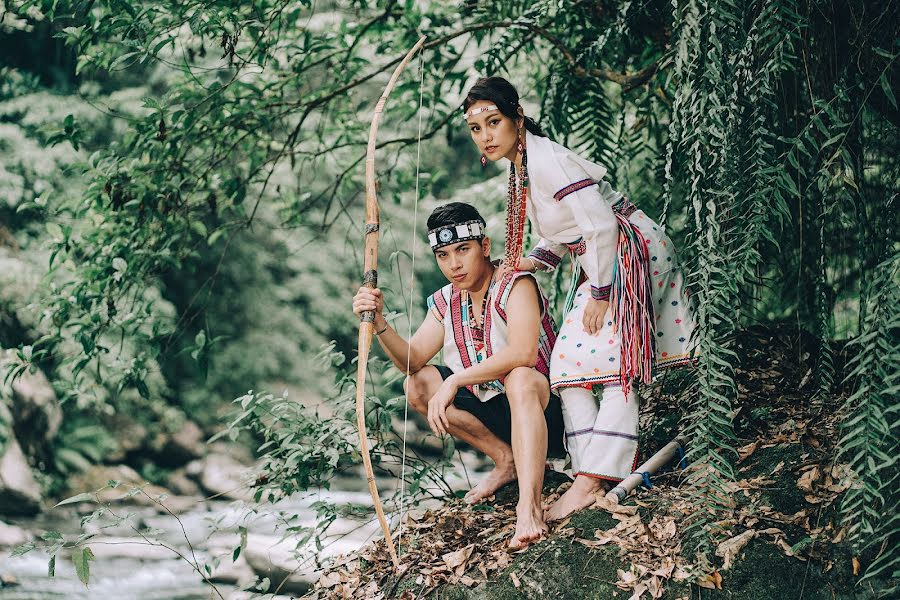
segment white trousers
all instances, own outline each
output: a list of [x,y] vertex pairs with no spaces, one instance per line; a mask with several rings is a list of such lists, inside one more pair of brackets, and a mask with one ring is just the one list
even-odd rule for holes
[[599,404],[590,390],[575,386],[559,388],[566,433],[567,448],[571,458],[573,470],[576,474],[617,482],[630,475],[636,466],[638,447],[638,399],[633,388],[626,398],[619,383],[610,383],[603,386]]

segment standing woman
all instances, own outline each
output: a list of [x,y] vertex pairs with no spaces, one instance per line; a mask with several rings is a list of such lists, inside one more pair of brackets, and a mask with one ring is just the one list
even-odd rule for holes
[[[631,386],[635,382],[647,383],[658,369],[692,362],[689,346],[693,325],[673,244],[661,228],[603,179],[608,169],[583,158],[547,138],[535,121],[525,116],[516,89],[502,77],[480,78],[469,91],[463,107],[472,138],[482,153],[481,161],[510,160],[505,268],[530,271],[555,269],[566,254],[571,254],[584,279],[571,296],[551,359],[551,388],[561,396],[567,444],[576,478],[570,489],[547,510],[546,519],[555,521],[592,504],[605,482],[620,482],[636,468],[638,449],[638,399]],[[540,240],[526,257],[522,257],[522,239],[526,217]],[[599,404],[591,391],[601,385],[602,393]]]

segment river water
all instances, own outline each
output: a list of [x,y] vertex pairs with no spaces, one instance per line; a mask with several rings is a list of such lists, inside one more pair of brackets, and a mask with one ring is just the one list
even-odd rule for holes
[[[33,533],[56,529],[68,537],[87,531],[99,535],[87,543],[97,557],[91,564],[90,584],[87,588],[77,579],[73,563],[65,553],[57,558],[55,577],[48,577],[48,556],[36,550],[20,557],[11,557],[8,550],[0,552],[0,575],[14,577],[18,585],[0,588],[0,600],[133,600],[204,600],[229,596],[238,587],[228,583],[216,583],[217,593],[204,583],[188,563],[167,549],[146,544],[132,529],[124,526],[99,528],[91,522],[84,530],[79,529],[79,515],[72,506],[54,508],[33,519],[9,521]],[[191,542],[194,554],[201,565],[218,556],[222,565],[232,565],[231,553],[239,543],[238,525],[248,528],[248,551],[251,545],[275,556],[285,555],[296,544],[292,540],[282,541],[286,518],[292,518],[291,525],[315,526],[317,516],[311,503],[325,501],[348,509],[349,516],[340,516],[328,530],[324,548],[316,553],[320,560],[356,550],[381,532],[370,511],[358,509],[372,505],[364,478],[341,479],[328,491],[323,490],[287,499],[258,511],[244,503],[219,500],[199,501],[197,507],[173,517],[146,507],[120,507],[134,516],[132,523],[156,529],[156,539],[191,557],[191,548],[185,538]],[[448,479],[456,490],[468,487],[458,468]],[[388,497],[395,482],[379,481],[379,489],[383,498]]]

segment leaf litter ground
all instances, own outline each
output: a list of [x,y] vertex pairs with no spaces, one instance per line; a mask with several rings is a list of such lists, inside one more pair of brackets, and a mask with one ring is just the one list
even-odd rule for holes
[[[408,512],[401,537],[401,571],[395,572],[382,539],[370,544],[354,555],[342,557],[323,573],[309,597],[378,600],[385,598],[567,598],[620,597],[626,599],[691,598],[705,590],[727,598],[858,597],[851,589],[861,562],[842,544],[847,534],[836,513],[836,503],[853,482],[853,472],[833,460],[841,415],[834,409],[841,406],[847,390],[838,390],[827,402],[814,400],[815,342],[803,334],[778,334],[758,328],[744,333],[738,340],[738,354],[744,358],[737,374],[739,401],[733,420],[742,443],[738,451],[737,480],[729,485],[734,504],[719,524],[727,534],[719,538],[714,565],[694,563],[680,542],[686,521],[694,511],[676,470],[656,475],[653,489],[640,489],[620,507],[599,498],[592,508],[554,525],[546,539],[518,552],[509,551],[507,544],[515,529],[516,487],[508,485],[486,504],[470,507],[455,499],[436,509]],[[675,436],[690,372],[682,371],[642,391],[642,460]],[[566,490],[569,478],[548,470],[544,493],[550,502]],[[838,374],[844,358],[837,356]]]

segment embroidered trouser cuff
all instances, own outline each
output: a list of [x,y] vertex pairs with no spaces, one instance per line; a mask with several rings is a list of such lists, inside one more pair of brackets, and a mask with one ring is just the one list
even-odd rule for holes
[[567,387],[560,390],[566,433],[566,439],[574,473],[612,481],[619,481],[629,475],[636,466],[638,447],[638,399],[633,390],[626,396],[618,383],[604,385],[599,405],[591,392],[583,388]]

